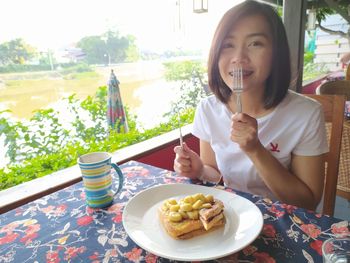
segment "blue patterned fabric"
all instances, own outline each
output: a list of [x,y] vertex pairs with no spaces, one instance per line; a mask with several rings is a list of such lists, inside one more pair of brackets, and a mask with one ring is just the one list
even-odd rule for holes
[[[159,184],[180,183],[194,183],[186,178],[178,177],[172,172],[137,162],[131,161],[120,166],[125,176],[125,182],[123,190],[116,196],[112,205],[105,209],[92,209],[86,206],[84,190],[81,182],[0,215],[0,262],[94,262],[171,262],[167,259],[158,257],[140,248],[127,235],[122,224],[122,217],[123,209],[128,200],[140,191]],[[263,230],[256,240],[237,254],[210,262],[231,262],[238,256],[239,262],[322,262],[321,247],[324,240],[339,234],[349,234],[349,222],[326,216],[292,206],[273,201],[241,192],[235,192],[240,196],[244,197],[256,204],[263,214],[264,222]]]

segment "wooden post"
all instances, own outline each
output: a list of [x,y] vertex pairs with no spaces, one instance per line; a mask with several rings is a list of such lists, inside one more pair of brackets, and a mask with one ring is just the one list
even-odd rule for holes
[[307,0],[283,0],[283,19],[285,26],[289,43],[291,54],[292,83],[290,89],[301,92],[302,86],[304,55],[305,27],[306,19],[306,12]]

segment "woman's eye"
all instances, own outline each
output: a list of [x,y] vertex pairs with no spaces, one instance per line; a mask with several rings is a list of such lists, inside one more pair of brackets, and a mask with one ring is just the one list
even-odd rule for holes
[[232,48],[235,46],[231,43],[224,43],[222,47],[223,48]]
[[259,41],[254,41],[250,43],[249,43],[248,47],[256,47],[263,46],[263,43]]

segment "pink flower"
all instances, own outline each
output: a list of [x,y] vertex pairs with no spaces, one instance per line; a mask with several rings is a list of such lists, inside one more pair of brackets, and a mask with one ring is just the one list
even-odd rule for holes
[[90,216],[84,216],[80,218],[79,217],[77,221],[78,225],[82,226],[85,225],[89,225],[93,220],[94,219]]
[[24,211],[23,208],[16,208],[15,211],[15,216],[21,216],[22,215]]
[[125,254],[128,259],[128,260],[136,262],[137,261],[139,261],[142,251],[142,250],[138,248],[134,248],[129,252],[128,252]]
[[286,210],[288,214],[292,214],[297,208],[296,206],[285,204],[283,204],[280,206]]
[[87,249],[84,247],[78,247],[80,248],[74,247],[68,247],[65,252],[65,256],[64,258],[65,260],[69,260],[73,258],[77,257],[78,253],[82,253]]
[[334,224],[333,223],[331,227],[331,231],[333,234],[340,235],[349,235],[350,233],[348,228],[348,224],[347,221],[342,221]]
[[28,234],[21,238],[20,241],[21,242],[25,244],[26,245],[30,244],[32,241],[34,239],[38,237],[38,234],[36,233],[31,233],[33,234]]
[[97,260],[99,255],[99,253],[98,252],[94,252],[90,257],[89,255],[89,259],[92,260]]
[[97,209],[96,208],[92,208],[88,206],[86,206],[86,211],[87,215],[93,215]]
[[147,254],[145,258],[146,263],[156,263],[158,258],[159,257],[153,254]]
[[322,246],[323,242],[320,240],[316,240],[310,243],[310,247],[317,251],[318,254],[321,255],[322,255]]
[[123,206],[121,204],[117,203],[115,204],[114,204],[108,208],[108,212],[115,213],[116,213],[116,214],[121,212]]
[[57,263],[61,260],[59,260],[59,256],[58,251],[48,251],[46,254],[46,262],[49,263]]
[[273,225],[267,224],[268,225],[264,225],[263,228],[263,234],[268,237],[272,237],[272,238],[276,236],[276,231]]
[[32,225],[29,225],[27,229],[26,228],[25,232],[27,235],[38,232],[41,228],[40,225],[40,224],[36,224]]
[[116,214],[115,218],[114,216],[112,220],[116,223],[118,223],[122,222],[122,215],[123,214],[120,213]]
[[166,184],[170,184],[173,183],[174,180],[173,179],[165,178],[164,177],[164,181]]
[[280,211],[276,208],[277,207],[273,205],[269,210],[268,208],[268,211],[275,214],[277,218],[278,217],[282,217],[285,213],[286,212]]
[[331,253],[334,249],[334,247],[332,243],[326,243],[325,246],[325,252],[327,253]]
[[275,263],[275,260],[268,254],[264,252],[258,253],[260,252],[257,252],[252,255],[255,257],[254,263]]
[[9,233],[5,236],[1,238],[0,239],[0,245],[7,244],[13,242],[19,235],[19,234],[11,232],[12,233]]
[[131,167],[127,167],[122,170],[124,175],[125,176],[129,178],[139,176],[147,177],[149,174],[149,170],[146,169],[140,166],[135,166]]
[[58,206],[56,211],[58,215],[59,214],[64,214],[65,210],[66,212],[67,206],[66,204],[62,204]]
[[318,229],[316,225],[312,224],[303,224],[302,226],[301,224],[301,229],[308,235],[313,238],[317,238],[321,233],[320,229],[319,228]]
[[21,224],[17,221],[13,222],[12,222],[7,225],[6,225],[0,229],[0,233],[7,233],[12,232]]
[[50,206],[41,208],[41,211],[45,213],[46,214],[48,214],[53,211],[55,207],[51,205]]

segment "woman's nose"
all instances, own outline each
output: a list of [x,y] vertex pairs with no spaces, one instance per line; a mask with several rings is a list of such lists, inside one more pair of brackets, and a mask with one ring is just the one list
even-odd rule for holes
[[241,64],[245,62],[246,62],[247,58],[247,53],[245,49],[243,48],[238,48],[233,52],[231,60],[232,65],[233,64]]

